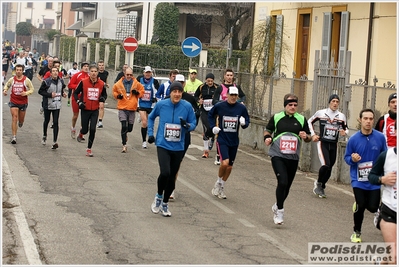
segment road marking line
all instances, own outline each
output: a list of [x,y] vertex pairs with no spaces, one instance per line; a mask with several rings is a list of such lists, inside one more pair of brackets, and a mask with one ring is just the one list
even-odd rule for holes
[[244,219],[240,218],[236,219],[245,226],[248,227],[253,228],[256,226],[252,224],[248,221]]
[[262,237],[274,246],[281,250],[283,252],[290,256],[297,261],[302,264],[306,264],[307,262],[304,258],[299,255],[287,247],[283,245],[275,239],[269,235],[265,233],[258,233],[258,235]]
[[10,204],[14,206],[11,210],[13,212],[17,226],[18,227],[23,246],[29,265],[42,265],[38,251],[31,232],[30,232],[28,223],[27,223],[25,215],[21,207],[18,195],[15,189],[15,186],[13,182],[11,173],[8,164],[3,155],[2,154],[2,159],[3,171],[4,175],[3,179],[5,186],[8,190],[10,198]]
[[187,187],[213,204],[218,207],[226,213],[231,214],[235,214],[233,211],[226,206],[215,200],[216,197],[214,196],[210,196],[210,195],[205,193],[187,181],[179,174],[177,181],[181,182],[183,184]]
[[189,158],[191,160],[195,160],[193,161],[198,160],[197,158],[188,154],[185,154],[185,157]]

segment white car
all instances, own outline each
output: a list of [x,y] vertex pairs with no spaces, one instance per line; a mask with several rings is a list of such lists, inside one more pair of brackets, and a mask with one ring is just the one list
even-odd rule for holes
[[160,85],[168,81],[169,81],[169,77],[153,77],[158,80],[159,84]]

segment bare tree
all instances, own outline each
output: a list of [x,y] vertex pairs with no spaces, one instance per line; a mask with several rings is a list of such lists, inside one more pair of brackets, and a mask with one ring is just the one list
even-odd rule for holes
[[[231,29],[233,29],[232,40],[233,50],[245,50],[247,49],[251,39],[251,30],[246,29],[252,29],[253,21],[253,11],[254,3],[241,3],[237,2],[229,3],[225,2],[223,3],[207,3],[205,6],[204,3],[194,3],[189,5],[193,11],[194,16],[196,24],[201,25],[209,24],[211,22],[221,28],[220,42],[227,41],[230,36]],[[208,15],[207,10],[212,7],[212,13],[217,15]]]

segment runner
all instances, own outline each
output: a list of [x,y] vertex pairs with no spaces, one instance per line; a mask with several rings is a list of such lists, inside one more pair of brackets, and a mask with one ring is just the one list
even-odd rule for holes
[[141,121],[142,148],[145,149],[147,148],[147,144],[146,140],[147,136],[147,130],[148,116],[151,112],[154,106],[157,101],[155,94],[158,90],[159,86],[158,80],[154,79],[152,69],[150,66],[146,66],[143,71],[143,75],[136,78],[144,87],[144,93],[143,97],[139,98],[139,106],[138,108]]
[[[209,111],[208,116],[209,125],[212,129],[213,134],[218,134],[217,141],[217,146],[219,147],[221,162],[218,173],[218,177],[214,187],[212,190],[212,194],[222,199],[227,199],[224,190],[226,181],[227,181],[231,173],[236,156],[239,144],[239,125],[244,129],[248,127],[250,122],[248,112],[245,106],[238,103],[237,102],[239,91],[237,87],[231,86],[228,91],[227,100],[217,104]],[[215,122],[216,119],[218,123]]]
[[128,138],[127,137],[127,132],[132,132],[134,124],[137,107],[139,99],[144,95],[144,89],[143,85],[136,80],[133,76],[133,72],[132,68],[128,67],[125,71],[125,78],[121,78],[118,82],[114,84],[113,89],[113,96],[117,101],[118,117],[121,124],[122,153],[127,153],[127,148],[126,143]]
[[91,150],[94,141],[96,130],[96,126],[98,118],[99,110],[99,102],[105,102],[107,95],[105,84],[102,80],[98,78],[98,67],[95,65],[91,65],[89,69],[89,77],[81,80],[76,88],[73,93],[74,101],[78,106],[81,111],[81,123],[82,127],[76,139],[79,143],[83,140],[83,136],[89,132],[89,139],[86,151],[86,156],[93,157],[92,148]]
[[[107,89],[109,88],[109,83],[108,85],[107,80],[109,73],[105,68],[104,62],[103,60],[99,60],[97,64],[99,70],[98,75],[98,77],[104,82]],[[103,119],[105,110],[104,108],[105,102],[100,102],[99,116],[99,120],[97,126],[99,128],[103,128]]]
[[[393,147],[384,152],[379,155],[369,174],[369,180],[371,184],[382,185],[382,202],[379,208],[380,211],[378,216],[375,221],[375,226],[381,230],[384,241],[389,245],[388,243],[392,243],[395,245],[391,248],[393,261],[390,264],[396,264],[397,240],[397,202],[397,148]],[[388,264],[387,262],[382,262],[379,264]]]
[[[68,95],[72,95],[72,94],[77,87],[80,82],[81,81],[86,78],[89,78],[89,64],[88,62],[85,62],[81,63],[81,71],[73,75],[68,85],[69,91]],[[71,138],[75,139],[76,137],[76,127],[75,129],[76,124],[79,114],[79,106],[77,102],[76,101],[72,101],[72,110],[73,114],[71,122]],[[81,142],[82,141],[86,140],[83,138],[81,138]]]
[[[161,101],[157,103],[148,118],[148,143],[156,142],[158,159],[160,170],[160,174],[157,180],[157,192],[151,207],[152,213],[157,213],[161,212],[163,216],[172,216],[168,206],[169,198],[175,187],[175,183],[176,175],[179,169],[184,152],[184,145],[186,131],[191,131],[195,129],[195,115],[191,105],[187,102],[181,100],[183,91],[183,87],[180,82],[175,82],[170,85],[170,98]],[[154,125],[156,117],[160,117],[157,129],[156,140],[154,136]]]
[[18,63],[15,67],[16,75],[8,80],[4,87],[3,91],[3,95],[6,96],[9,89],[11,88],[10,99],[8,104],[12,118],[12,124],[11,126],[12,130],[12,134],[11,143],[16,145],[17,139],[17,121],[20,129],[23,125],[28,105],[28,96],[34,92],[34,88],[32,83],[30,79],[23,75],[24,65]]
[[310,132],[306,118],[297,112],[298,98],[295,94],[286,94],[284,97],[284,110],[272,116],[265,129],[264,134],[264,141],[266,145],[270,147],[268,154],[271,158],[271,163],[277,179],[276,198],[276,202],[272,207],[274,224],[281,225],[284,223],[284,203],[288,195],[296,173],[299,161],[300,149],[302,144],[301,140],[307,142],[311,142]]
[[166,82],[160,85],[156,93],[156,98],[159,100],[163,100],[167,96],[170,94],[170,86],[175,80],[176,75],[180,72],[176,69],[169,71],[169,81]]
[[194,96],[199,105],[200,109],[200,117],[203,128],[203,133],[204,153],[201,158],[209,158],[209,152],[213,147],[215,137],[210,126],[208,119],[208,113],[213,106],[212,101],[213,97],[218,85],[214,83],[214,76],[211,72],[206,75],[205,83],[198,87],[198,88],[195,92]]
[[353,205],[354,232],[351,236],[351,242],[356,243],[362,242],[361,237],[361,229],[365,211],[366,209],[373,213],[377,212],[380,200],[380,185],[374,185],[369,183],[368,175],[378,155],[387,149],[386,142],[383,134],[373,129],[372,127],[374,123],[374,111],[370,109],[364,109],[359,113],[360,130],[350,137],[347,143],[344,160],[350,167],[351,186],[352,184],[355,199],[355,203]]
[[396,120],[397,106],[397,95],[396,93],[392,93],[389,97],[388,99],[388,103],[389,109],[388,113],[379,118],[375,127],[375,129],[383,133],[386,139],[387,145],[389,148],[394,147],[396,147],[397,139],[395,129]]
[[42,145],[46,145],[48,125],[50,121],[50,117],[52,114],[53,124],[53,140],[52,149],[57,149],[58,147],[57,138],[58,140],[59,124],[59,120],[61,105],[61,101],[62,97],[66,98],[67,96],[66,92],[64,92],[65,85],[63,79],[59,77],[59,68],[54,63],[54,67],[51,70],[51,76],[43,81],[39,89],[39,94],[43,96],[43,100],[42,101],[44,110],[43,133],[42,141]]
[[[314,187],[313,192],[321,198],[326,198],[325,190],[326,184],[330,177],[332,169],[336,161],[337,151],[337,145],[339,136],[345,136],[349,132],[346,121],[346,116],[338,110],[340,100],[338,95],[334,94],[329,97],[329,107],[325,109],[319,110],[308,120],[308,124],[311,134],[313,142],[317,142],[317,146],[318,154],[321,165],[318,175],[318,180],[314,182]],[[318,121],[319,123],[320,134],[317,136],[312,125]]]

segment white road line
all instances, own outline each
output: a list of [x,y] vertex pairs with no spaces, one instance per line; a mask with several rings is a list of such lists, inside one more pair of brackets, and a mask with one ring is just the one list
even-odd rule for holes
[[193,161],[199,160],[197,158],[188,154],[185,154],[185,157],[189,158],[191,160],[195,160]]
[[3,155],[2,156],[3,173],[4,175],[3,180],[8,193],[10,198],[9,197],[10,204],[14,206],[11,210],[13,212],[23,245],[24,250],[28,261],[30,265],[42,265],[38,251],[31,232],[30,233],[29,227],[24,214],[21,208],[20,201],[13,182],[10,170],[8,164]]
[[181,182],[183,184],[187,187],[213,204],[218,207],[226,213],[231,214],[235,214],[233,211],[226,206],[219,202],[224,200],[217,199],[220,201],[215,201],[216,197],[210,195],[211,189],[209,189],[209,194],[205,193],[187,181],[179,174],[177,181]]
[[244,219],[240,218],[236,219],[245,226],[248,227],[253,228],[256,226],[252,224],[248,221]]
[[283,252],[289,255],[294,259],[300,263],[302,264],[306,264],[307,263],[304,258],[299,255],[287,247],[283,245],[275,239],[269,235],[265,233],[258,233],[258,235],[262,237],[274,246],[281,250]]

